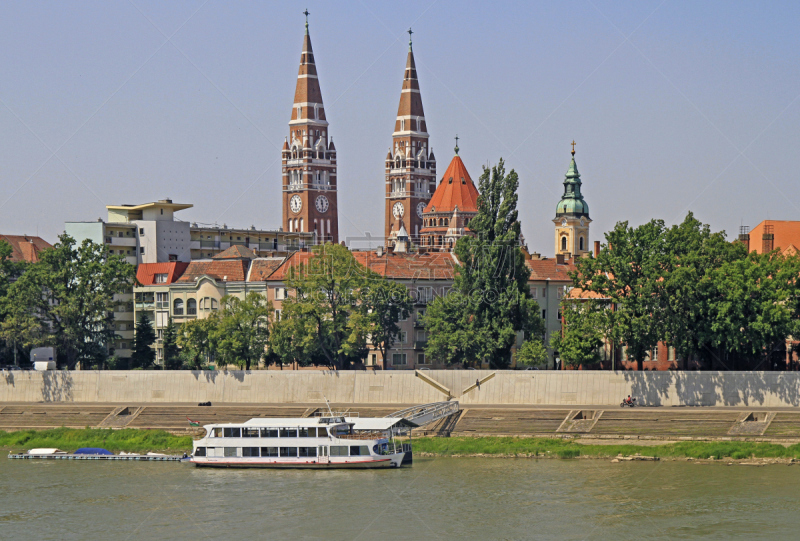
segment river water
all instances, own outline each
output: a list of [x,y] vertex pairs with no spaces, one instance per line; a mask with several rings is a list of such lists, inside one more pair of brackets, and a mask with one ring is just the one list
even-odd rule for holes
[[259,539],[393,540],[460,539],[798,539],[800,535],[800,466],[777,465],[761,467],[683,462],[612,463],[606,460],[461,459],[416,459],[413,468],[375,471],[207,470],[180,463],[24,461],[0,458],[0,539],[74,540],[103,539],[224,539],[232,541]]

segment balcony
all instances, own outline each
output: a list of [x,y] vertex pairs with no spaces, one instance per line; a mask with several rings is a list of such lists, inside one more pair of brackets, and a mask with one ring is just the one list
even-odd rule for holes
[[421,317],[416,317],[415,319],[414,317],[413,326],[416,328],[422,328],[425,326]]
[[136,302],[135,305],[135,310],[138,311],[151,311],[155,310],[155,302],[153,301],[151,302]]
[[423,340],[425,341],[414,341],[414,349],[417,350],[421,350],[425,348],[427,344],[427,340]]
[[106,244],[109,244],[113,246],[136,247],[137,241],[135,237],[124,237],[112,236],[110,237],[106,237]]

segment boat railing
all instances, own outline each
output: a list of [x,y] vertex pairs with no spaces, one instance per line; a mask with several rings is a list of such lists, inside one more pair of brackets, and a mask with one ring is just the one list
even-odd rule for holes
[[339,439],[354,440],[370,440],[385,439],[386,435],[381,432],[371,432],[367,433],[350,434],[335,436]]

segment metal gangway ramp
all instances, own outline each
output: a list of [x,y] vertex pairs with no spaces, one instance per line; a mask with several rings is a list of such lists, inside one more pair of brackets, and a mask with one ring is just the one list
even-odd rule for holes
[[423,426],[439,420],[455,413],[459,412],[459,405],[458,401],[449,401],[445,402],[436,402],[407,408],[390,414],[385,417],[398,418],[403,418],[419,426]]

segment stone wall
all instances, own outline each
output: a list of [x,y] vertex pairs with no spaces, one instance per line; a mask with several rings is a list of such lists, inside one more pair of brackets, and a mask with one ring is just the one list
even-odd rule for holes
[[800,405],[800,372],[657,372],[441,370],[415,372],[395,371],[250,371],[89,371],[67,372],[3,371],[0,375],[0,402],[196,403],[210,401],[214,403],[324,403],[323,397],[336,404],[420,404],[455,399],[465,406],[482,404],[529,405],[563,405],[614,406],[630,393],[644,405],[729,406],[758,406],[775,407]]

